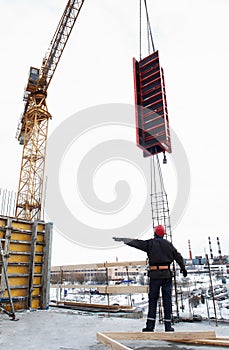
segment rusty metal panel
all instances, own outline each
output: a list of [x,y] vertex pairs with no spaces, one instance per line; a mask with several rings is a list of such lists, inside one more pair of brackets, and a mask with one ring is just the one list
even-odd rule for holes
[[154,53],[139,61],[133,59],[134,75],[135,99],[136,127],[136,137],[137,145],[143,150],[144,156],[148,156],[166,151],[171,153],[171,143],[166,95],[163,69],[160,64],[159,55],[158,51],[154,52]]

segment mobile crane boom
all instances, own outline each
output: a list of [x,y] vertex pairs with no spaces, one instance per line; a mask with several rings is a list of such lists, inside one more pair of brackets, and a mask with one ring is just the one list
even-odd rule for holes
[[68,0],[67,4],[64,11],[43,61],[40,69],[34,67],[30,67],[29,77],[24,96],[25,106],[19,125],[17,136],[19,143],[23,145],[22,159],[16,205],[15,217],[30,220],[41,219],[43,195],[43,190],[46,150],[48,130],[48,123],[51,117],[46,104],[47,91],[60,59],[75,23],[83,4],[85,0]]

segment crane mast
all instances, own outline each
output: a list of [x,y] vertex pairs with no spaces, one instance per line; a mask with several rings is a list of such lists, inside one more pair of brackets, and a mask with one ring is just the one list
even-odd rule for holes
[[19,143],[23,145],[22,157],[15,216],[18,218],[29,220],[40,220],[42,215],[42,207],[44,178],[45,162],[49,120],[52,118],[46,103],[47,91],[60,59],[75,23],[83,4],[85,0],[68,0],[67,4],[56,30],[47,52],[43,60],[41,68],[30,67],[29,77],[24,96],[25,106],[24,111],[20,119],[17,136]]

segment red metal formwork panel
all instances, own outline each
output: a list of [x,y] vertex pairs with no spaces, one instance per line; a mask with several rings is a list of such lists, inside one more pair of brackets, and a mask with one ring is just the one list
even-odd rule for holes
[[164,78],[164,73],[160,64],[158,50],[156,52],[141,60],[139,62],[133,59],[134,73],[135,97],[136,125],[136,135],[137,145],[143,150],[144,156],[151,156],[151,155],[166,151],[171,153],[171,144],[169,124]]

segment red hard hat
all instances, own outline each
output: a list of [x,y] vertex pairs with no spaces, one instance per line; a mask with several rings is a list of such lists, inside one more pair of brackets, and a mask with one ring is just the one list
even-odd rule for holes
[[159,225],[155,227],[154,230],[156,235],[160,237],[163,237],[165,234],[165,230],[164,226],[160,225]]

